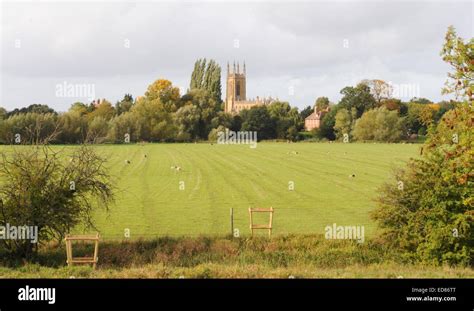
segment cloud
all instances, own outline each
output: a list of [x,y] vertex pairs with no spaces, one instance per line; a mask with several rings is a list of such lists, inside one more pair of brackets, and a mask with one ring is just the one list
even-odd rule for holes
[[[334,102],[340,98],[339,90],[364,78],[378,78],[397,83],[416,83],[420,85],[420,95],[437,100],[441,99],[440,90],[449,69],[442,61],[439,54],[447,26],[453,24],[463,37],[472,37],[472,4],[468,2],[433,2],[425,1],[417,3],[398,1],[389,3],[372,1],[296,2],[285,1],[232,3],[210,2],[140,2],[95,2],[68,3],[48,2],[3,3],[1,71],[2,75],[0,105],[10,109],[36,103],[47,104],[60,111],[66,110],[72,102],[81,98],[56,98],[55,85],[65,82],[94,84],[97,96],[116,101],[126,93],[142,95],[148,85],[158,78],[168,78],[177,85],[187,88],[194,61],[201,57],[216,59],[222,65],[224,76],[227,61],[246,60],[248,77],[248,93],[250,97],[272,95],[299,107],[312,104],[317,96],[327,96]],[[14,47],[19,39],[21,48]]]

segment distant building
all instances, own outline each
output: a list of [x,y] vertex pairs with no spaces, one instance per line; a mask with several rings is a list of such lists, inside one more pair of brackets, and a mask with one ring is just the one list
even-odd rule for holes
[[229,113],[236,114],[245,109],[249,109],[255,106],[268,105],[276,100],[272,98],[259,98],[247,100],[246,95],[246,71],[245,62],[243,65],[243,72],[240,72],[240,66],[238,63],[236,68],[235,62],[233,66],[233,70],[231,73],[229,64],[227,64],[227,76],[226,89],[225,112]]
[[321,121],[324,116],[331,109],[328,107],[322,111],[316,111],[316,107],[315,106],[314,112],[305,119],[305,129],[306,131],[310,131],[315,128],[319,128],[321,125]]
[[96,108],[100,106],[101,104],[105,102],[105,99],[103,98],[101,99],[96,99],[92,101],[92,105]]

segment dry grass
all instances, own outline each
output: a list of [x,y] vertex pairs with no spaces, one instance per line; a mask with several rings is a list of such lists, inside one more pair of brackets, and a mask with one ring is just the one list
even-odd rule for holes
[[439,267],[430,267],[415,265],[403,265],[392,263],[365,265],[355,265],[342,268],[320,268],[312,266],[286,267],[274,268],[262,265],[229,265],[208,263],[190,267],[173,267],[160,264],[153,264],[128,268],[106,269],[102,268],[95,270],[89,267],[76,267],[70,268],[66,267],[56,268],[44,267],[37,265],[27,265],[18,269],[0,268],[0,278],[6,278],[292,278],[414,278],[474,278],[474,270],[469,268]]
[[[49,246],[42,249],[36,264],[22,264],[3,261],[4,267],[0,267],[0,277],[7,278],[181,278],[315,278],[474,278],[474,269],[466,267],[427,266],[408,262],[399,254],[370,239],[361,245],[355,242],[327,240],[317,235],[291,235],[269,238],[246,238],[234,239],[227,237],[212,237],[206,236],[194,238],[189,237],[173,238],[167,237],[149,240],[127,241],[113,241],[101,242],[98,269],[93,271],[90,267],[65,267],[65,248]],[[79,247],[75,249],[78,255],[87,251],[86,247]]]

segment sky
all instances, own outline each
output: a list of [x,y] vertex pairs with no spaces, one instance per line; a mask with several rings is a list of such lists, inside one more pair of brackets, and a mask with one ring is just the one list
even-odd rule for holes
[[330,1],[260,1],[243,2],[205,1],[142,1],[137,3],[129,1],[9,1],[1,3],[0,106],[9,110],[34,104],[46,104],[58,111],[66,111],[73,102],[80,101],[88,103],[95,98],[105,98],[114,103],[128,93],[135,97],[143,95],[149,84],[160,78],[168,79],[185,92],[189,85],[189,80],[196,58],[215,59],[222,67],[222,93],[225,94],[226,62],[245,62],[247,70],[247,98],[270,96],[284,100],[300,108],[313,105],[317,97],[325,96],[335,103],[341,98],[340,90],[349,85],[355,85],[363,79],[381,79],[391,84],[397,92],[393,95],[407,101],[412,97],[425,97],[435,101],[453,98],[440,93],[450,67],[444,63],[439,55],[448,25],[453,25],[462,38],[472,38],[474,31],[474,7],[472,1]]

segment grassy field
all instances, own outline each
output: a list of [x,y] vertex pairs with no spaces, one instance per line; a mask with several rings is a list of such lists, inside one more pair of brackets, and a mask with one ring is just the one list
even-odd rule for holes
[[[99,152],[108,158],[109,171],[117,182],[117,197],[108,214],[100,211],[95,215],[98,228],[105,239],[122,239],[126,228],[130,230],[131,238],[164,236],[229,234],[230,230],[230,208],[234,209],[234,225],[243,237],[249,234],[248,207],[275,207],[274,234],[292,233],[323,234],[325,226],[335,223],[339,225],[364,225],[366,237],[374,232],[375,224],[369,219],[369,213],[375,206],[376,188],[390,177],[391,169],[416,156],[419,145],[403,144],[282,143],[259,143],[257,148],[252,149],[247,145],[214,145],[204,144],[144,144],[96,146]],[[289,182],[294,182],[294,191],[289,190]],[[171,169],[172,165],[181,167],[180,171]]]
[[[5,259],[0,266],[0,278],[83,278],[289,278],[362,278],[416,278],[435,277],[474,278],[473,268],[414,265],[399,253],[385,248],[377,239],[370,239],[377,226],[368,215],[375,207],[377,188],[391,177],[391,170],[418,155],[419,145],[403,144],[278,143],[259,143],[255,150],[246,145],[215,145],[203,144],[142,144],[94,146],[100,154],[108,158],[108,166],[117,186],[116,199],[108,213],[98,210],[94,216],[102,237],[98,270],[87,267],[65,267],[65,246],[45,245],[32,265]],[[275,207],[274,238],[249,238],[248,206]],[[366,243],[343,240],[325,240],[324,227],[334,223],[341,225],[364,225],[366,230]],[[234,208],[235,228],[240,228],[241,238],[233,240],[230,236],[229,209]],[[90,244],[75,247],[75,256],[89,254],[92,250]],[[124,229],[130,229],[131,239],[124,239]],[[294,182],[294,190],[289,189],[289,182]],[[178,165],[182,170],[171,169]],[[56,146],[55,148],[77,148]]]

